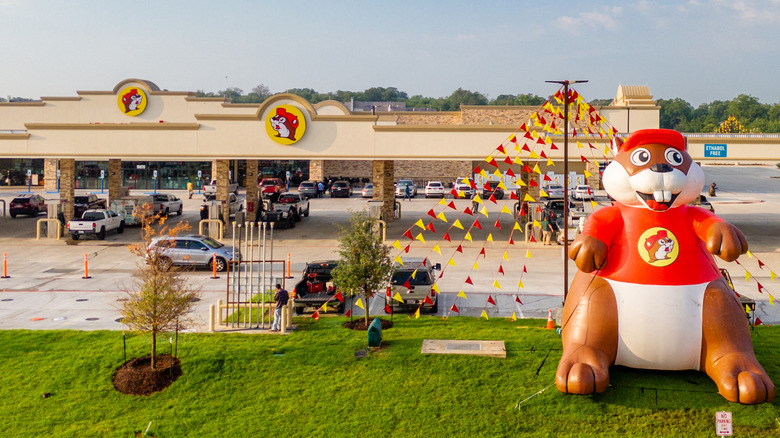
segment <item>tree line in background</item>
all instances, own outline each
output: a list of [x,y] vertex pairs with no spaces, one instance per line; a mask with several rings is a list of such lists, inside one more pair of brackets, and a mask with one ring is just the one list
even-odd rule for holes
[[[780,133],[780,103],[770,104],[760,103],[757,97],[741,94],[732,100],[722,101],[718,100],[702,104],[695,108],[682,98],[660,99],[656,102],[660,107],[660,127],[687,133],[743,132],[752,133]],[[491,99],[479,92],[458,88],[449,96],[436,98],[419,95],[410,96],[394,87],[374,87],[361,91],[341,91],[321,93],[309,88],[296,88],[285,91],[300,96],[313,104],[327,100],[335,100],[348,105],[350,101],[377,102],[405,102],[408,110],[458,111],[462,105],[502,105],[539,106],[549,99],[533,94],[503,94]],[[267,86],[260,84],[246,94],[241,88],[232,87],[216,92],[197,91],[198,97],[221,97],[228,98],[235,103],[261,103],[273,94]],[[609,105],[613,99],[593,99],[590,104],[596,106]],[[9,97],[11,102],[33,101],[29,98]],[[7,100],[0,97],[0,103]]]

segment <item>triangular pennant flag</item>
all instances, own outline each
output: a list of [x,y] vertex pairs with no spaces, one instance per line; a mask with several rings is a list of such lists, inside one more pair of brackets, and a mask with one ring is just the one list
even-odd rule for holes
[[435,219],[436,217],[436,215],[433,209],[431,209],[426,213],[430,216]]
[[407,229],[402,235],[412,240],[414,239],[411,233],[411,229]]
[[512,214],[512,213],[506,205],[503,205],[501,210],[499,211],[502,213]]
[[469,207],[465,207],[463,213],[466,214],[473,216],[473,213]]
[[392,246],[400,250],[402,250],[402,248],[400,244],[399,240],[396,240],[393,244]]
[[342,295],[341,292],[337,292],[334,297],[335,298],[342,303],[344,303],[344,300]]
[[[510,194],[510,200],[519,200],[519,199],[515,193],[515,191],[511,191]],[[519,181],[522,182],[522,180]]]
[[521,305],[523,304],[521,300],[520,301],[519,296],[516,295],[515,300],[515,302],[521,304]]
[[[443,196],[438,203],[440,205],[447,206],[447,202]],[[456,194],[453,196],[457,196],[457,191]]]
[[[416,277],[417,272],[418,270],[416,269],[412,272],[411,277],[413,279],[417,278]],[[407,287],[409,287],[408,285]]]
[[544,174],[543,176],[543,180],[546,181],[552,181],[552,179],[548,176],[550,175]]
[[539,185],[534,178],[529,181],[529,185],[532,187],[538,187]]
[[446,217],[443,212],[440,212],[437,216],[437,218],[441,220],[446,223],[448,222],[446,218]]
[[506,273],[504,272],[502,264],[499,265],[498,273],[499,273],[503,275]]
[[450,310],[456,313],[459,313],[459,311],[456,305],[454,304],[453,304]]
[[385,313],[389,314],[393,314],[392,309],[390,305],[386,305],[384,309]]
[[472,241],[472,238],[469,232],[468,231],[464,237],[465,240]]
[[467,276],[467,280],[466,278],[465,283],[467,283],[473,285],[473,283],[470,277],[471,276]]
[[758,282],[757,281],[757,285],[758,291],[759,293],[763,293],[763,290],[761,289],[764,289],[762,285]]
[[527,202],[536,202],[530,195],[526,193],[525,198],[524,196],[524,201]]
[[491,193],[491,196],[487,199],[491,202],[495,204],[497,204],[496,198],[495,197],[493,193]]
[[431,290],[437,292],[435,293],[440,293],[439,290],[439,289],[436,283],[434,283],[431,288]]
[[512,237],[510,235],[509,241],[509,245],[514,245],[515,243]]
[[521,279],[518,283],[517,287],[520,288],[524,288],[524,285]]
[[486,252],[484,247],[482,247],[479,254],[477,255],[482,255],[484,259],[486,256]]
[[484,317],[486,320],[489,319],[487,314],[486,310],[483,310],[481,314],[481,317]]
[[426,227],[426,228],[435,233],[436,232],[434,227],[433,222],[430,222]]
[[502,289],[501,286],[497,280],[494,280],[494,282],[493,287],[498,289]]
[[540,196],[543,197],[549,197],[549,195],[542,189],[540,189]]
[[410,245],[408,245],[404,248],[404,252],[406,253],[409,253],[410,249]]
[[754,324],[754,326],[757,326],[762,324],[762,322],[758,316],[756,316]]
[[532,233],[529,237],[529,241],[533,243],[537,242]]
[[746,281],[749,281],[750,277],[751,279],[751,274],[747,271],[746,272]]
[[463,290],[460,290],[457,296],[459,298],[468,299],[466,295]]
[[774,271],[770,270],[770,275],[771,281],[775,281],[775,279],[777,276]]
[[414,314],[414,318],[417,319],[420,317],[420,308],[418,307]]
[[444,240],[448,240],[446,241],[451,242],[451,239],[448,233],[449,232],[445,232],[444,236],[441,238]]
[[762,270],[765,265],[762,261],[757,259],[760,270],[761,268]]
[[422,229],[425,229],[425,226],[422,220],[423,219],[418,219],[418,221],[413,225],[417,226]]
[[752,253],[750,253],[752,252],[748,250],[746,253],[750,258],[753,258],[754,257]]
[[408,282],[408,278],[407,281],[402,285],[407,289],[411,289],[411,285],[409,281]]
[[488,215],[487,208],[486,206],[482,206],[480,209],[480,213],[484,215],[485,217],[489,217]]
[[[506,151],[503,145],[500,145],[495,149],[499,152],[505,155],[506,155]],[[514,134],[511,136],[514,137]]]
[[533,167],[533,172],[538,174],[541,175],[541,171],[538,165],[539,164],[535,164],[534,169]]
[[501,229],[501,227],[500,223],[498,219],[497,218],[495,224],[494,222],[494,227],[500,229]]
[[479,269],[478,264],[475,260],[475,262],[472,268],[473,270],[477,270],[478,271]]
[[418,240],[424,243],[425,243],[425,241],[422,233],[421,233],[416,236],[416,240]]
[[529,249],[528,251],[527,249],[526,258],[532,258],[532,255]]
[[511,318],[510,316],[510,321],[515,322],[517,320],[516,315],[517,314],[513,311]]
[[541,228],[541,224],[537,221],[539,220],[534,219],[533,222],[533,227],[536,227]]
[[493,242],[492,233],[489,233],[488,237],[487,237],[486,241]]
[[355,303],[356,306],[362,309],[365,309],[364,305],[361,298],[358,298],[358,299]]
[[312,314],[312,318],[316,321],[320,320],[319,319],[319,315],[318,311],[316,311]]
[[450,258],[448,262],[448,265],[455,266],[454,259],[452,258]]
[[771,295],[768,291],[767,293],[769,297],[769,299],[770,305],[774,305],[774,299],[773,295]]
[[399,292],[395,292],[397,293],[393,296],[393,299],[402,303],[404,303],[404,301],[402,297]]
[[396,257],[394,260],[396,262],[401,266],[403,266],[403,262],[400,256],[401,255],[397,256]]
[[480,224],[478,219],[476,219],[473,225],[475,227],[481,230],[482,230],[482,228],[481,224]]
[[508,255],[508,251],[505,251],[503,255],[503,258],[508,261],[509,259]]
[[523,267],[523,268],[522,272],[525,273],[527,273],[527,269],[525,264]]
[[478,203],[481,204],[483,203],[483,201],[478,194],[474,196],[473,201]]
[[459,228],[459,229],[463,230],[464,228],[460,222],[459,219],[456,219],[453,224],[453,227]]
[[456,250],[456,252],[464,253],[463,252],[462,245],[459,244]]
[[425,299],[424,299],[423,303],[431,305],[433,305],[433,301],[431,300],[429,296],[426,295]]
[[441,252],[438,244],[436,244],[433,248],[432,250],[436,252],[441,255]]
[[514,230],[518,230],[522,231],[522,229],[519,224],[518,222],[515,222],[513,229]]
[[492,295],[489,295],[487,301],[487,303],[489,303],[493,305],[496,305],[496,303],[492,297]]

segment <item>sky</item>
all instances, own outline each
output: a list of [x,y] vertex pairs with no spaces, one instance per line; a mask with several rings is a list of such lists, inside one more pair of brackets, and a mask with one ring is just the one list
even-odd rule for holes
[[294,88],[311,88],[319,92],[343,90],[360,91],[373,87],[395,87],[411,96],[446,97],[458,88],[479,92],[490,98],[503,94],[535,94],[547,97],[559,87],[546,80],[588,80],[573,87],[588,100],[614,98],[619,85],[647,85],[655,99],[682,98],[695,106],[748,93],[768,105],[780,102],[780,0],[582,1],[511,0],[273,1],[202,0],[110,1],[0,0],[0,97],[76,96],[77,91],[108,91],[127,78],[147,79],[170,91],[217,91],[236,86],[246,93],[262,83],[275,93]]

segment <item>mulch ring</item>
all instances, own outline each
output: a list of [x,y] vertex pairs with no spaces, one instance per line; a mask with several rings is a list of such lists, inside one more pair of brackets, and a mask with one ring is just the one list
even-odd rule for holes
[[112,380],[115,388],[119,391],[125,394],[136,395],[150,395],[156,392],[163,390],[172,384],[178,377],[182,375],[180,359],[169,355],[156,355],[155,369],[151,369],[151,356],[140,357],[129,361],[117,369]]
[[[365,323],[365,318],[353,319],[355,320],[344,322],[343,327],[348,329],[366,331],[368,327]],[[382,331],[393,327],[394,323],[380,318]],[[375,318],[370,318],[368,323],[369,327]]]

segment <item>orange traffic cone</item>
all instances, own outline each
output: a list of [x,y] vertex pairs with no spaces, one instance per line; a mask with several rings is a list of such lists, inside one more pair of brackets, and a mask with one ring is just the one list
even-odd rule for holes
[[550,309],[549,308],[548,321],[547,319],[546,329],[554,329],[555,327],[555,325],[552,314],[552,310]]

